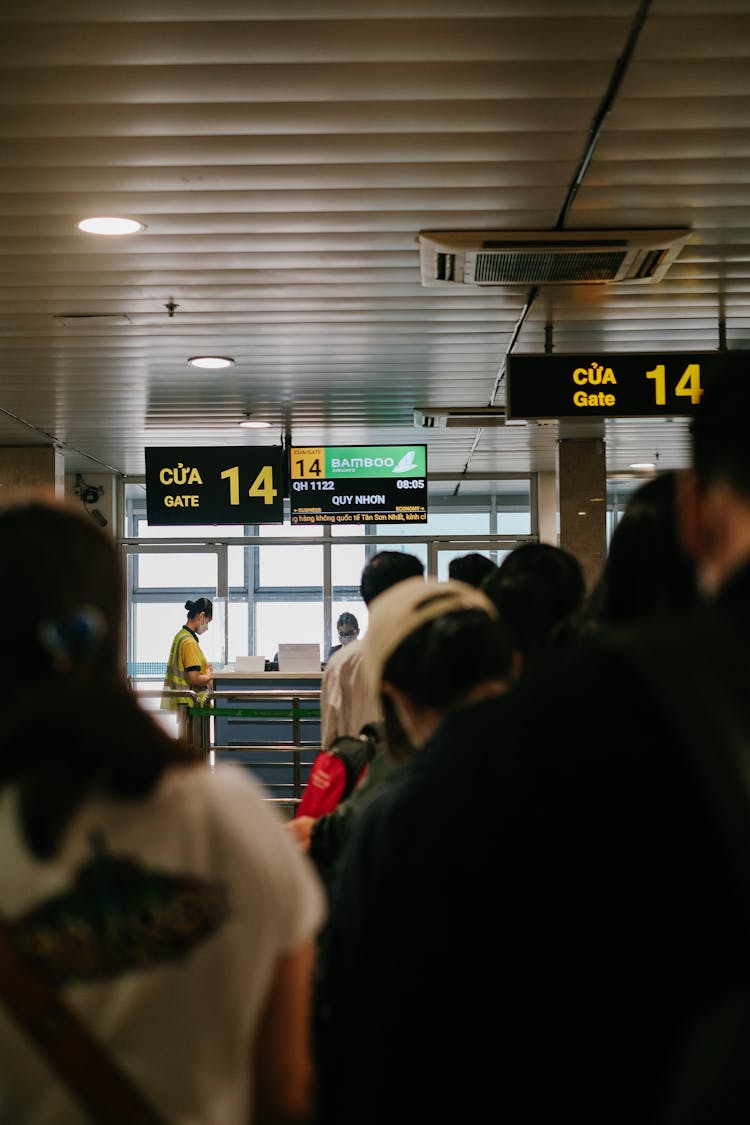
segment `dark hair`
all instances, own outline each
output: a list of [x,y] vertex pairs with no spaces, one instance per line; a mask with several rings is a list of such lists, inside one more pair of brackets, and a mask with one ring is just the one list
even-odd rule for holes
[[747,434],[747,419],[750,408],[750,376],[745,372],[740,373],[724,367],[706,386],[700,403],[691,422],[692,452],[692,464],[699,486],[704,486],[719,478],[725,478],[732,487],[746,498],[750,498],[750,447]]
[[507,679],[510,674],[512,651],[509,637],[497,619],[480,609],[470,609],[451,612],[428,622],[407,637],[389,657],[383,669],[382,678],[402,690],[417,703],[444,711],[455,705],[476,685],[488,679]]
[[621,625],[662,618],[690,608],[698,601],[698,589],[694,564],[684,550],[680,539],[677,519],[678,475],[674,472],[667,472],[641,485],[632,495],[620,520],[613,531],[606,560],[600,578],[592,592],[586,614],[590,624]]
[[6,698],[0,737],[0,786],[18,785],[22,832],[31,852],[42,859],[54,855],[67,823],[83,800],[94,791],[120,799],[139,799],[151,791],[168,762],[192,760],[193,751],[160,728],[131,693],[121,667],[121,641],[124,616],[124,578],[113,538],[78,508],[36,499],[0,508],[0,582],[5,590],[25,592],[24,622],[14,638],[14,691]]
[[337,622],[337,629],[343,626],[349,626],[359,631],[359,625],[356,616],[350,612],[344,611],[339,616]]
[[212,600],[206,597],[201,597],[194,601],[188,600],[185,604],[185,608],[188,614],[188,621],[202,612],[204,612],[207,618],[211,620],[213,616],[213,604]]
[[449,578],[461,581],[478,588],[482,585],[483,580],[497,569],[496,565],[488,557],[477,552],[472,552],[465,555],[456,557],[450,560],[448,567]]
[[424,565],[419,558],[411,554],[397,551],[381,551],[372,556],[363,569],[360,584],[360,593],[367,606],[376,596],[397,583],[409,577],[424,575]]
[[482,589],[497,608],[501,620],[509,631],[514,648],[522,654],[525,672],[539,654],[551,647],[564,626],[581,607],[585,593],[585,579],[579,559],[565,549],[544,543],[525,543],[511,551],[497,568],[483,582]]

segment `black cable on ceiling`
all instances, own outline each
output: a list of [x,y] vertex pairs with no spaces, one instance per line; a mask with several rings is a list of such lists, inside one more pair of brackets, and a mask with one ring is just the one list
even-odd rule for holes
[[607,89],[592,122],[586,147],[578,165],[557,218],[554,229],[558,231],[565,229],[568,215],[593,155],[601,134],[605,120],[611,109],[630,63],[639,37],[650,11],[652,0],[642,0],[633,20],[624,49],[617,60]]

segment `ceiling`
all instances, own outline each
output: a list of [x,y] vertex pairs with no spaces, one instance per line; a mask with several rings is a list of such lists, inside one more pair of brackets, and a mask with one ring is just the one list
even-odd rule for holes
[[[452,476],[555,470],[559,424],[421,429],[414,425],[414,408],[503,406],[507,355],[514,353],[716,350],[750,348],[750,0],[212,0],[28,0],[3,6],[0,28],[0,446],[59,444],[67,471],[143,475],[146,446],[427,443],[430,471]],[[661,281],[646,283],[425,287],[420,277],[419,231],[586,231],[685,227],[691,236]],[[657,457],[662,468],[680,467],[688,456],[685,421],[622,420],[600,423],[610,472]],[[82,217],[112,214],[138,218],[146,229],[132,236],[101,238],[77,230]],[[196,354],[223,354],[236,360],[226,372],[198,371],[185,363]],[[238,429],[246,413],[273,422],[268,432]]]

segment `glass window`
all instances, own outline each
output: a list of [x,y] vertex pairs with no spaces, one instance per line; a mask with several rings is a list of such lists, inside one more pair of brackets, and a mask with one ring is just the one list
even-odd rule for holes
[[139,589],[183,589],[188,591],[186,597],[193,596],[197,590],[215,590],[217,579],[217,556],[212,553],[199,552],[193,553],[174,552],[162,554],[142,553],[137,556],[137,581]]
[[379,533],[390,535],[435,535],[448,533],[485,535],[490,533],[490,512],[486,510],[463,512],[455,512],[436,510],[429,512],[427,524],[393,525],[377,525]]
[[[258,571],[255,588],[292,587],[323,587],[323,547],[319,545],[300,545],[258,546]],[[258,535],[302,539],[322,536],[322,529],[314,526],[284,527],[270,525],[258,527]]]
[[245,536],[247,532],[243,525],[208,525],[184,526],[161,526],[153,527],[145,520],[145,513],[132,512],[134,526],[133,535],[140,539],[157,539],[161,538],[178,539],[183,539],[194,542],[202,542],[208,540],[225,539]]
[[227,605],[228,638],[227,649],[227,662],[234,663],[238,655],[265,655],[269,660],[271,654],[260,652],[250,652],[251,618],[251,603],[246,599],[231,599]]
[[334,590],[343,587],[350,587],[359,588],[361,574],[366,560],[364,544],[345,545],[335,544],[331,548],[331,561],[332,583]]
[[[137,663],[148,662],[166,663],[173,638],[185,622],[187,615],[183,605],[173,602],[150,602],[137,604],[135,608],[135,644],[133,658]],[[216,614],[207,632],[200,637],[200,644],[208,662],[222,663],[223,628]]]
[[256,652],[272,659],[277,655],[279,643],[319,643],[322,651],[323,635],[323,609],[322,602],[279,601],[261,602],[256,604]]
[[230,589],[239,590],[247,590],[248,584],[246,569],[248,547],[239,546],[230,546],[227,548],[228,564],[228,580]]
[[[438,570],[437,577],[440,581],[445,581],[450,577],[448,572],[450,561],[454,558],[460,557],[468,553],[476,550],[476,548],[464,548],[460,550],[441,550],[438,552],[437,561]],[[498,566],[509,553],[509,549],[499,550],[487,550],[481,549],[476,552],[485,555],[494,563]]]

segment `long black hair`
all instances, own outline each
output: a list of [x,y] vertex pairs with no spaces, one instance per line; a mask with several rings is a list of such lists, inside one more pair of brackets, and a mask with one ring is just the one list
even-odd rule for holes
[[697,603],[699,595],[695,567],[681,544],[678,523],[678,474],[672,471],[667,471],[641,485],[632,495],[619,522],[614,530],[601,576],[591,596],[588,616],[593,623],[603,625],[628,625],[665,618],[689,610]]
[[0,587],[22,601],[9,649],[13,652],[13,665],[6,670],[13,689],[6,693],[0,730],[0,787],[18,786],[23,834],[29,849],[41,859],[54,855],[67,824],[80,804],[92,793],[133,801],[148,795],[169,762],[196,761],[197,753],[162,730],[140,704],[126,681],[122,665],[122,633],[124,614],[124,577],[114,540],[83,512],[65,505],[32,498],[0,509]]

